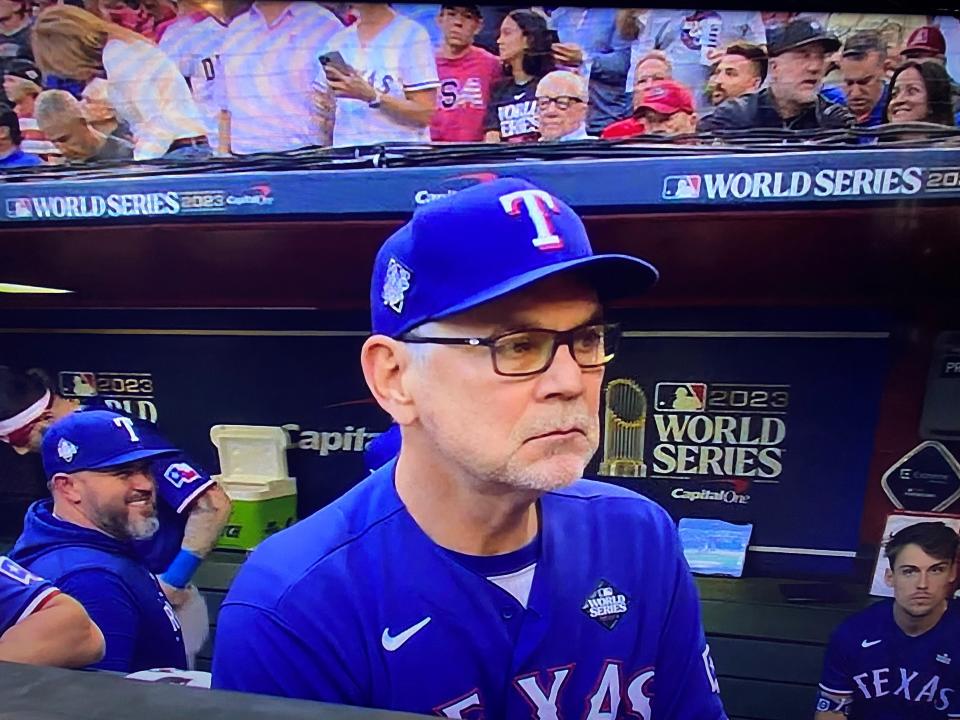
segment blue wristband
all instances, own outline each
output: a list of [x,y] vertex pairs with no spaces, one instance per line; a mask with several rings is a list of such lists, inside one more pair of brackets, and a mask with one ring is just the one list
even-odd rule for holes
[[178,588],[185,588],[202,562],[202,558],[185,549],[181,549],[168,568],[160,577],[162,581],[171,586]]

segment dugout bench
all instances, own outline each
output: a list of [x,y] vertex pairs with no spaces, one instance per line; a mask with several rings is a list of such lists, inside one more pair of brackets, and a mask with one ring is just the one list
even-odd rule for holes
[[[734,579],[697,577],[704,624],[720,681],[721,693],[730,720],[812,720],[816,691],[826,644],[832,631],[842,620],[876,600],[867,596],[863,588],[847,586],[852,600],[842,604],[794,604],[785,601],[779,587],[783,580],[768,578],[748,578]],[[207,602],[211,624],[211,639],[198,656],[198,670],[210,670],[212,645],[219,608],[229,586],[246,556],[245,552],[215,551],[199,569],[195,581]]]

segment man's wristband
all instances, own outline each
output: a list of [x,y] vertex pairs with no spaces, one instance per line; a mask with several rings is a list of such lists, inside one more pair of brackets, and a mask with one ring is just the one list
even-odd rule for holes
[[181,549],[168,568],[160,577],[163,582],[171,586],[178,588],[185,588],[202,562],[202,558],[185,549]]

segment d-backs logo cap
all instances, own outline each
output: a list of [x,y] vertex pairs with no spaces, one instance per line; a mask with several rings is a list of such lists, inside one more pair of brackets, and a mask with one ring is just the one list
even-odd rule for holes
[[643,292],[656,282],[658,275],[653,265],[633,256],[616,254],[594,255],[581,219],[565,202],[523,180],[504,178],[477,185],[418,207],[410,221],[384,242],[375,261],[370,294],[373,332],[398,338],[418,325],[475,307],[557,273],[575,270],[586,278],[605,300]]
[[160,436],[141,425],[135,425],[132,419],[124,415],[104,410],[78,410],[53,424],[45,434],[41,446],[41,456],[46,475],[49,479],[58,473],[69,473],[85,470],[94,470],[118,466],[135,461],[178,452],[175,448],[169,447]]

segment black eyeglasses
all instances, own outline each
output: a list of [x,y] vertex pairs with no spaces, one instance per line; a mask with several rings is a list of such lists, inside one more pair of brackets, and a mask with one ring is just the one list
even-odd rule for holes
[[479,346],[490,347],[495,374],[513,377],[536,375],[546,371],[552,363],[558,348],[565,344],[580,368],[596,368],[609,363],[614,357],[621,333],[618,323],[590,323],[565,331],[535,329],[515,331],[488,338],[454,338],[407,335],[399,339],[407,343]]
[[551,104],[555,104],[559,110],[566,110],[570,108],[572,104],[585,102],[578,97],[570,96],[547,97],[543,96],[535,98],[537,109],[542,111],[547,109]]

